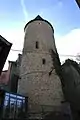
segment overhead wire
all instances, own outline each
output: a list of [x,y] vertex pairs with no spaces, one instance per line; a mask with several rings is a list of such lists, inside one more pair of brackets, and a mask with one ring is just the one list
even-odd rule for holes
[[[77,55],[71,55],[59,54],[59,56],[64,57],[77,57]],[[12,49],[11,50],[11,51],[18,52],[22,52],[22,50]]]

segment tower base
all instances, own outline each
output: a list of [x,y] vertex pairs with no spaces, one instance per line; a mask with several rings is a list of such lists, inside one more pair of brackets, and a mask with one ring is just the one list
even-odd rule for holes
[[28,114],[28,119],[34,120],[32,119],[37,120],[41,120],[41,119],[45,120],[49,119],[47,120],[54,120],[52,119],[57,120],[61,120],[59,119],[64,120],[72,120],[70,107],[69,103],[62,103],[62,105],[60,106],[55,106],[43,105],[39,105],[41,106],[34,104],[36,105],[29,105]]

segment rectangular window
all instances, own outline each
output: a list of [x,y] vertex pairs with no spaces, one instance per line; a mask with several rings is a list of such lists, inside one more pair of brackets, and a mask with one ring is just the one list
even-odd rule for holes
[[36,49],[40,48],[39,47],[39,44],[37,40],[36,42]]
[[26,115],[26,107],[25,107],[27,104],[26,98],[22,96],[19,96],[15,94],[5,93],[5,96],[3,110],[2,117],[7,119],[11,118],[12,119],[19,119],[20,117],[20,119],[25,117]]
[[42,62],[44,65],[46,62],[46,61],[43,57]]

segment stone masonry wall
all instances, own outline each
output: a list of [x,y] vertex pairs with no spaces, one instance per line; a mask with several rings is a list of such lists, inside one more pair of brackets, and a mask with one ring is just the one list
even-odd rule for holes
[[[39,21],[39,20],[31,23],[27,26],[25,30],[24,45],[22,57],[21,67],[21,71],[20,76],[21,78],[18,83],[18,93],[25,95],[29,97],[29,109],[32,110],[34,105],[37,111],[38,111],[38,107],[41,106],[61,106],[61,101],[65,100],[64,99],[62,91],[60,79],[55,70],[50,52],[50,48],[51,49],[55,52],[56,55],[56,48],[54,39],[54,35],[50,25],[47,23],[43,21]],[[34,47],[36,46],[36,40],[38,43],[38,48]],[[52,74],[50,76],[49,73],[52,69],[53,68]],[[45,59],[45,64],[43,64],[43,59]],[[38,106],[37,109],[36,106],[37,106]]]

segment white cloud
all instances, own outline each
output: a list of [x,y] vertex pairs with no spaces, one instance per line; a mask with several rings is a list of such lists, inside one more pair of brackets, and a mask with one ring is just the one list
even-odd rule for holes
[[[20,50],[24,49],[23,48],[24,37],[24,33],[23,29],[19,30],[21,29],[11,30],[12,29],[8,30],[3,30],[5,31],[0,30],[0,34],[10,42],[13,44],[11,49]],[[10,50],[8,57],[5,64],[4,69],[5,71],[8,67],[8,60],[12,61],[16,61],[17,58],[19,53],[22,53],[20,52]]]
[[21,2],[22,9],[25,17],[25,21],[27,21],[28,15],[28,11],[27,13],[26,7],[24,1],[25,0],[20,0]]
[[[70,32],[63,36],[58,36],[55,32],[55,35],[54,33],[55,39],[57,50],[59,54],[60,55],[72,55],[76,56],[79,52],[80,54],[80,29],[73,29],[75,30],[71,30]],[[17,29],[15,30],[10,30],[0,31],[1,35],[6,38],[9,42],[13,43],[12,49],[22,50],[23,49],[24,35],[24,31],[21,29]],[[4,70],[8,68],[8,60],[15,61],[17,59],[18,55],[18,53],[22,53],[20,52],[18,52],[10,51],[9,55],[7,59],[7,61],[5,65]],[[75,60],[77,59],[74,57],[70,57],[66,56],[68,57],[64,56],[60,56],[60,58],[60,59],[62,63],[65,59],[69,58]]]
[[[73,29],[75,30],[71,30],[70,32],[63,36],[57,38],[57,36],[55,37],[56,39],[55,40],[58,52],[61,56],[61,54],[66,55],[71,55],[76,56],[79,52],[80,54],[80,29]],[[76,58],[74,57],[64,57],[60,56],[61,61],[63,61],[68,58],[70,58],[74,60],[76,60]]]
[[24,30],[20,28],[20,29],[15,28],[17,29],[3,30],[5,31],[0,30],[0,34],[10,42],[13,43],[12,48],[13,49],[22,49],[23,45],[22,43],[24,40]]

